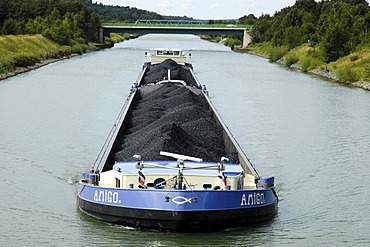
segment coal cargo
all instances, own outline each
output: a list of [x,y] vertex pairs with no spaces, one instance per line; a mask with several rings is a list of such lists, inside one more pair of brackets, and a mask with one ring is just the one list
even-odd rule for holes
[[152,83],[160,80],[168,74],[170,68],[171,80],[182,80],[186,82],[187,86],[171,82],[140,87],[128,114],[128,119],[123,130],[117,138],[118,142],[115,149],[115,160],[119,161],[132,160],[133,155],[138,154],[145,160],[167,160],[171,158],[159,155],[160,151],[164,151],[202,158],[204,161],[217,162],[224,156],[228,157],[232,161],[238,162],[236,154],[226,153],[222,133],[221,127],[217,125],[210,110],[208,108],[208,104],[201,91],[202,90],[195,87],[197,85],[188,67],[180,65],[169,59],[161,63],[149,67],[143,77],[144,84]]

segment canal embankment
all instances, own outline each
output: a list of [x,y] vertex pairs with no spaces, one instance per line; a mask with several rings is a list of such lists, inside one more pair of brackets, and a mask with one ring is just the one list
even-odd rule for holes
[[283,47],[273,48],[265,44],[265,45],[252,46],[247,48],[235,48],[234,50],[238,52],[244,52],[262,57],[269,60],[269,61],[278,63],[288,68],[297,70],[323,78],[334,82],[364,89],[370,91],[370,48],[360,48],[356,51],[333,62],[326,63],[320,59],[320,52],[319,48],[310,46],[308,43],[289,51]]
[[58,45],[58,44],[40,35],[8,35],[6,36],[0,36],[0,79],[5,79],[12,76],[29,71],[29,70],[34,69],[67,57],[71,56],[73,53],[72,47]]
[[135,35],[126,34],[122,35],[118,34],[113,34],[109,37],[106,38],[106,44],[86,43],[79,43],[72,46],[66,46],[60,45],[41,35],[40,33],[36,35],[12,35],[0,36],[0,80],[6,79],[44,66],[58,61],[80,55],[84,53],[112,47],[116,43],[138,37]]
[[330,63],[326,63],[320,59],[319,48],[311,47],[308,43],[296,48],[288,51],[287,47],[274,47],[268,42],[261,44],[253,45],[246,48],[241,48],[239,44],[234,43],[226,37],[222,38],[218,36],[214,38],[207,36],[201,36],[202,39],[222,44],[229,47],[236,52],[247,53],[267,59],[271,62],[275,62],[285,67],[306,73],[311,74],[336,83],[341,83],[346,85],[361,88],[370,91],[370,49],[366,48],[359,49],[359,50]]

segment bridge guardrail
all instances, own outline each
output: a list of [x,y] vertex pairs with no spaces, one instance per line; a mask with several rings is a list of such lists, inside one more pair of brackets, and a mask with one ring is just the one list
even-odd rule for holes
[[[173,24],[175,23],[170,24],[150,23],[137,23],[139,24],[131,23],[125,23],[111,22],[109,23],[101,23],[101,26],[133,26],[152,27],[193,27],[212,28],[229,28],[228,24]],[[233,28],[241,28],[252,29],[253,27],[252,25],[234,24]]]

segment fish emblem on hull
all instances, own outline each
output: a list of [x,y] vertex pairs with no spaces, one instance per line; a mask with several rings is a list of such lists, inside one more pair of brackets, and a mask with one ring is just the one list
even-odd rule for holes
[[181,196],[177,196],[173,198],[172,201],[172,202],[177,204],[180,205],[187,203],[191,203],[191,199],[193,198],[186,198]]

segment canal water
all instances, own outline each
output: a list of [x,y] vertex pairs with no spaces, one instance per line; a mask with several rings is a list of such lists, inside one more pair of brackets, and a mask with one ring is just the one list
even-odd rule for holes
[[[5,246],[299,246],[370,246],[370,209],[370,92],[337,84],[279,66],[259,57],[247,54],[234,53],[222,45],[200,40],[197,36],[179,35],[149,35],[118,44],[114,48],[88,54],[55,63],[33,71],[0,82],[0,208],[0,245]],[[194,69],[199,80],[207,86],[212,100],[224,120],[242,147],[263,176],[275,176],[279,202],[278,215],[268,223],[216,233],[198,234],[186,234],[138,230],[101,222],[81,213],[76,206],[77,182],[81,172],[87,171],[91,167],[113,124],[128,93],[128,89],[138,76],[145,58],[143,53],[151,48],[163,47],[181,48],[191,50]]]

